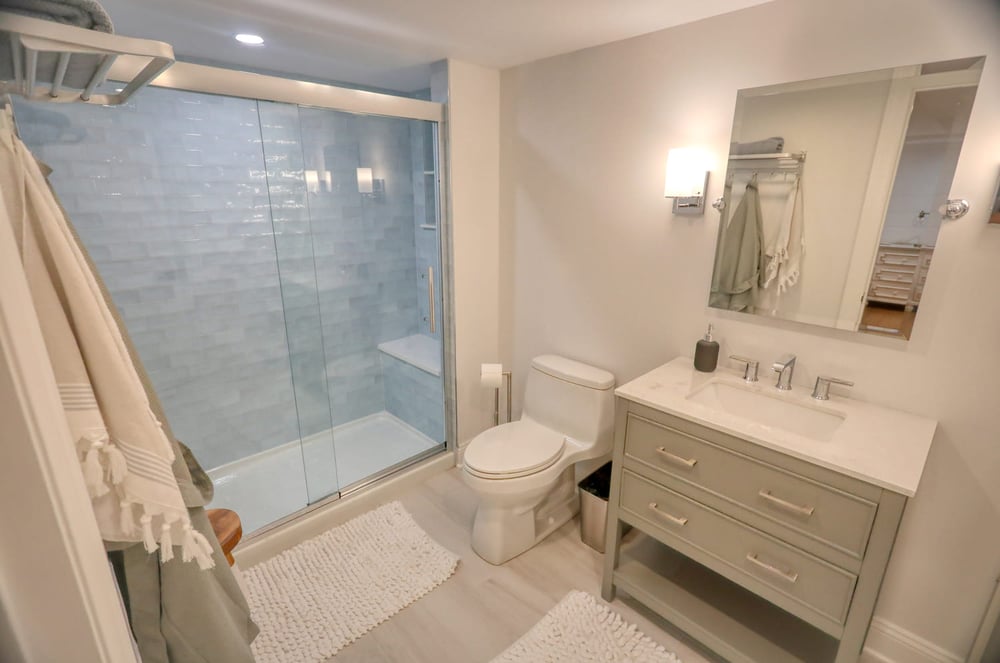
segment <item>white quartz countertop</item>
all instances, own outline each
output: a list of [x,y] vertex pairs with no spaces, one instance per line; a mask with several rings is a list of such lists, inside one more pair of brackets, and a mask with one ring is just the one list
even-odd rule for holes
[[[811,388],[796,384],[790,392],[778,392],[769,376],[763,376],[759,382],[749,385],[735,372],[721,367],[711,374],[695,371],[691,359],[681,356],[617,388],[617,396],[743,439],[910,497],[914,495],[920,480],[937,424],[934,420],[832,394],[829,401],[817,401],[811,398]],[[712,381],[723,382],[809,407],[836,414],[845,418],[829,440],[821,441],[755,422],[714,407],[692,401],[687,397]]]

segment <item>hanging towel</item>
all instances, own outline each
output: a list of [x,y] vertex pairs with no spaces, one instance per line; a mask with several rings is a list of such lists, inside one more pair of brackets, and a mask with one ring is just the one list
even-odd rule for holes
[[746,186],[746,191],[728,223],[721,231],[710,297],[710,306],[737,311],[752,311],[760,273],[762,239],[762,221],[756,174]]
[[172,469],[175,452],[154,413],[112,314],[36,161],[6,122],[0,134],[0,221],[12,226],[56,381],[101,536],[106,542],[142,542],[148,553],[162,547],[161,562],[173,558],[173,545],[179,546],[182,561],[196,561],[202,570],[213,567],[212,547],[204,536],[194,529]]
[[787,200],[780,218],[780,224],[773,240],[764,247],[760,286],[763,289],[774,287],[779,294],[783,293],[797,282],[800,272],[805,246],[801,176],[795,175],[792,181]]
[[806,248],[805,239],[805,228],[803,212],[803,184],[800,176],[796,178],[796,183],[791,220],[789,227],[789,236],[786,254],[780,265],[777,278],[777,283],[780,294],[796,284],[801,273],[802,263]]
[[7,11],[35,18],[53,21],[59,23],[107,33],[114,33],[113,25],[107,11],[95,0],[0,0],[0,11]]
[[[191,661],[254,663],[250,644],[259,631],[251,619],[249,607],[232,570],[226,560],[203,507],[210,502],[214,494],[214,485],[191,451],[174,436],[161,403],[105,283],[74,228],[68,224],[74,240],[97,283],[104,301],[113,317],[151,406],[172,446],[175,458],[172,469],[194,529],[201,532],[212,546],[214,567],[205,573],[194,564],[185,564],[171,551],[174,560],[163,564],[163,546],[156,555],[147,553],[141,543],[105,544],[125,603],[133,635],[143,663],[177,663]],[[51,169],[39,163],[44,176],[48,178]]]

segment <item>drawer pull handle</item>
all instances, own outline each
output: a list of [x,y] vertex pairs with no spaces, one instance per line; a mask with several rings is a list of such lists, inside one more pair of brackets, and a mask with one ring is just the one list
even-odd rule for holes
[[651,502],[647,505],[649,509],[658,515],[679,526],[684,526],[688,522],[688,518],[678,517],[659,510],[656,502]]
[[698,460],[693,458],[689,459],[685,459],[668,451],[663,447],[661,446],[656,448],[656,451],[663,456],[669,461],[673,463],[691,469],[697,464]]
[[796,583],[799,574],[796,572],[786,572],[772,565],[766,563],[758,559],[757,555],[753,553],[747,553],[746,559],[760,568],[782,579],[791,583]]
[[770,491],[762,489],[758,493],[759,496],[769,501],[775,505],[785,510],[800,516],[807,517],[811,516],[815,510],[814,507],[802,506],[789,502],[773,495]]

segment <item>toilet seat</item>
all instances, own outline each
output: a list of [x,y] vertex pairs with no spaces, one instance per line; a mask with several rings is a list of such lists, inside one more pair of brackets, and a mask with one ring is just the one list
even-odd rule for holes
[[562,455],[565,447],[565,435],[527,419],[518,421],[491,428],[474,438],[464,453],[464,464],[469,473],[486,479],[508,479],[526,476],[540,472],[556,463]]

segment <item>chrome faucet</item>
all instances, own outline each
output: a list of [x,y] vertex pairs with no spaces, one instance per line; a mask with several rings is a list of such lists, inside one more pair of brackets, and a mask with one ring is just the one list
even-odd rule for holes
[[850,387],[854,386],[854,382],[850,381],[828,376],[819,376],[816,380],[815,386],[812,394],[812,398],[822,401],[829,400],[829,391],[831,384],[835,384]]
[[748,383],[756,383],[758,380],[758,370],[759,364],[758,360],[738,355],[730,355],[730,359],[744,363],[745,367],[743,379]]
[[791,390],[791,382],[796,360],[796,355],[788,354],[781,357],[773,363],[772,369],[778,373],[778,377],[776,387],[779,390],[786,391]]

